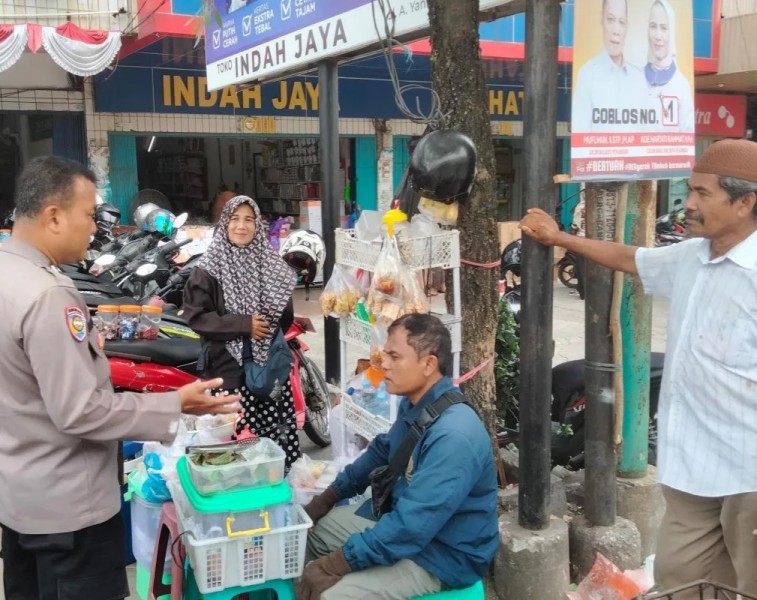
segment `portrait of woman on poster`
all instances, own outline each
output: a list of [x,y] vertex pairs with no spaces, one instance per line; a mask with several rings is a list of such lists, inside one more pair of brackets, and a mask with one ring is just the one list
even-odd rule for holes
[[[658,112],[661,129],[665,131],[695,133],[695,108],[691,84],[681,72],[676,61],[676,39],[675,12],[669,0],[653,0],[650,9],[648,28],[648,61],[644,69],[651,106]],[[671,110],[677,111],[679,115],[668,115],[668,122],[672,121],[674,124],[666,125],[663,116],[665,112]],[[677,97],[677,103],[669,100]]]

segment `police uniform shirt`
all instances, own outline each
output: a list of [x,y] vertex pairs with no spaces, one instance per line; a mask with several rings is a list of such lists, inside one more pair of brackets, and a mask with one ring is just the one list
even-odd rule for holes
[[0,269],[4,282],[0,289],[0,305],[3,321],[0,334],[0,523],[20,533],[41,534],[71,532],[104,522],[120,511],[120,490],[117,474],[118,440],[132,439],[171,442],[176,435],[180,414],[180,398],[176,392],[162,394],[114,393],[110,380],[109,364],[100,346],[98,333],[91,325],[86,305],[71,280],[60,273],[39,250],[12,237],[0,245]]

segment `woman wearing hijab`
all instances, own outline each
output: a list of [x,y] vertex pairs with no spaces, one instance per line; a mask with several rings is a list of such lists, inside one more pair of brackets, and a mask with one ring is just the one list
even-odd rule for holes
[[257,205],[248,196],[236,196],[228,201],[223,210],[211,244],[199,264],[192,272],[184,290],[184,315],[190,325],[204,341],[203,373],[223,378],[228,388],[214,393],[241,393],[243,407],[236,425],[236,434],[245,430],[276,441],[286,453],[286,470],[300,455],[290,383],[276,387],[269,397],[255,397],[246,389],[243,365],[243,339],[251,339],[252,359],[261,366],[266,365],[272,340],[279,327],[285,332],[293,321],[292,295],[296,281],[296,275],[271,247],[265,235]]
[[[657,112],[661,129],[665,131],[695,133],[695,110],[691,84],[680,71],[676,63],[676,39],[675,12],[668,0],[652,0],[648,29],[648,39],[649,43],[648,60],[644,72],[649,88],[649,94],[651,105]],[[672,110],[678,113],[670,116],[677,125],[664,126],[662,115]]]

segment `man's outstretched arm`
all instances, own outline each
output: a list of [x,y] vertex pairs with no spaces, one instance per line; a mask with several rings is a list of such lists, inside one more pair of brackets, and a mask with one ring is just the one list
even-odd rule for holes
[[574,236],[560,230],[555,220],[541,209],[529,209],[519,226],[525,234],[541,244],[548,246],[559,246],[576,253],[603,266],[611,269],[628,273],[637,274],[637,269],[635,258],[637,247],[606,241],[595,240]]

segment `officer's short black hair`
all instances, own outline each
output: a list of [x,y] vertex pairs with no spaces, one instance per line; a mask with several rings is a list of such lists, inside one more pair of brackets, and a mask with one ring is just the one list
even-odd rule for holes
[[93,172],[82,164],[72,160],[53,156],[41,156],[29,161],[19,176],[16,187],[15,200],[15,217],[36,217],[51,201],[58,201],[65,205],[69,199],[72,187],[77,177],[81,177],[96,184],[96,178]]
[[419,357],[432,355],[438,359],[440,373],[445,376],[452,376],[452,362],[451,339],[449,331],[439,318],[428,314],[408,314],[394,321],[387,330],[389,334],[401,327],[407,331],[407,342],[416,352]]

